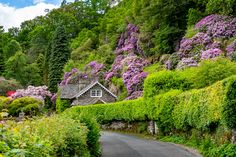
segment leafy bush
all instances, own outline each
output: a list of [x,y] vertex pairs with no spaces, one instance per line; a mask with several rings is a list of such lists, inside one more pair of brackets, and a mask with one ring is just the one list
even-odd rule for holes
[[211,85],[217,81],[219,81],[236,74],[236,63],[224,58],[218,58],[215,60],[207,60],[200,63],[199,67],[194,67],[183,71],[182,75],[185,75],[185,77],[188,77],[189,81],[193,85],[192,88],[202,88]]
[[63,112],[65,109],[69,108],[70,104],[70,100],[62,100],[60,97],[60,89],[57,94],[56,101],[56,111],[59,113]]
[[18,116],[21,111],[22,111],[27,115],[34,115],[38,114],[43,105],[43,102],[38,100],[34,98],[28,97],[23,97],[21,98],[15,99],[12,103],[7,106],[7,108],[9,112],[10,115],[14,116]]
[[0,112],[3,108],[7,107],[7,106],[10,102],[10,98],[6,97],[0,96]]
[[0,153],[6,156],[35,156],[39,157],[48,156],[57,156],[62,157],[78,156],[85,157],[89,156],[89,152],[87,142],[88,130],[86,126],[82,124],[77,120],[73,120],[69,118],[56,116],[53,116],[49,118],[44,118],[32,121],[25,121],[20,124],[13,123],[8,123],[5,125],[3,125],[4,130],[1,130],[1,134],[0,139],[1,139],[0,148]]
[[179,72],[173,71],[162,71],[148,76],[144,83],[144,97],[146,98],[150,98],[155,96],[156,95],[161,94],[167,92],[172,89],[178,89],[182,90],[189,89],[190,84],[185,76],[180,74]]
[[193,67],[186,69],[182,71],[161,71],[148,76],[146,80],[145,78],[144,85],[144,97],[146,98],[150,98],[155,96],[156,95],[161,94],[167,92],[172,89],[184,90],[195,89],[203,88],[211,85],[218,81],[219,81],[236,74],[236,63],[224,58],[218,58],[215,60],[208,60],[202,61],[198,67]]

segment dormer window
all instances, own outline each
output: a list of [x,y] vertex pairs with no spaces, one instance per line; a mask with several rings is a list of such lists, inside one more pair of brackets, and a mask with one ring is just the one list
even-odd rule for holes
[[98,89],[92,89],[90,93],[90,96],[93,97],[102,97],[102,90]]

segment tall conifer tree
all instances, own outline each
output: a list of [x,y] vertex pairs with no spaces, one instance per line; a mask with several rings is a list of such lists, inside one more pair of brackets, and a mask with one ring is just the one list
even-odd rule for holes
[[69,46],[68,39],[65,29],[63,26],[59,26],[56,30],[52,41],[52,49],[49,61],[49,89],[52,93],[56,93],[58,84],[62,78],[63,72],[63,68],[66,63],[70,57],[70,50]]

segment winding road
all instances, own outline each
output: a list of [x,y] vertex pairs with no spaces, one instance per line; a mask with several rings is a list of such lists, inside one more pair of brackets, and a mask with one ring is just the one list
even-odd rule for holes
[[110,132],[102,132],[102,135],[100,140],[102,145],[102,157],[202,157],[202,156],[196,153],[191,152],[186,149],[177,146],[173,144],[143,139],[133,136]]

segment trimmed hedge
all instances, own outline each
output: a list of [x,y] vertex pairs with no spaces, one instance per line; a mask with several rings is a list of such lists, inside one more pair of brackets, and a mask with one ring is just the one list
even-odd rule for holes
[[147,114],[147,109],[143,99],[141,97],[140,99],[125,101],[109,104],[103,104],[87,106],[75,106],[65,111],[64,114],[69,115],[74,115],[78,117],[81,113],[85,115],[89,115],[96,118],[98,122],[102,123],[114,120],[134,121],[135,120],[146,120],[148,115]]
[[159,94],[162,94],[169,91],[173,89],[184,90],[189,89],[191,85],[188,81],[187,77],[186,77],[179,72],[177,71],[168,71],[164,70],[166,71],[161,71],[157,73],[155,73],[149,76],[145,79],[144,86],[144,98],[150,98],[155,96]]
[[187,131],[194,128],[199,130],[206,131],[211,131],[217,128],[218,125],[222,124],[232,128],[236,126],[235,120],[236,116],[234,113],[236,113],[235,101],[236,95],[236,75],[226,79],[218,82],[206,88],[200,89],[196,89],[184,92],[180,90],[175,90],[162,94],[158,95],[154,97],[145,99],[141,98],[136,100],[124,101],[111,104],[106,104],[87,106],[77,106],[67,110],[65,112],[67,115],[72,114],[77,116],[82,113],[86,115],[91,115],[95,117],[101,123],[112,121],[120,120],[125,121],[148,120],[156,120],[159,127],[160,131],[164,133],[168,133],[176,130]]

